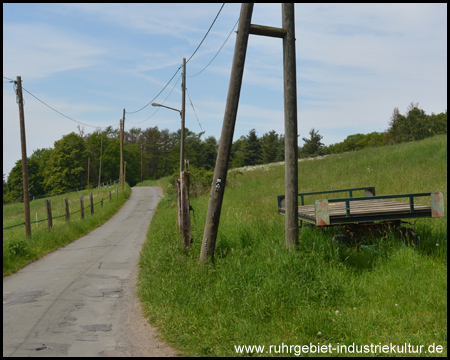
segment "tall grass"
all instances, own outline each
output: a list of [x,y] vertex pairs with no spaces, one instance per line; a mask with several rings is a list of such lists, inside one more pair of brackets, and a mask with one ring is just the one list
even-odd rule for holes
[[[60,247],[66,245],[91,231],[105,222],[115,214],[126,201],[132,191],[126,183],[125,191],[116,193],[116,187],[111,186],[93,190],[87,190],[51,197],[52,217],[52,230],[47,229],[47,221],[39,222],[47,217],[45,199],[41,199],[30,202],[31,223],[31,238],[26,238],[24,226],[3,230],[3,276],[9,275],[19,270],[29,263],[36,260]],[[24,222],[24,203],[19,203],[3,205],[3,227],[6,228]],[[70,223],[65,222],[65,208],[63,200],[66,196],[69,201]],[[94,216],[90,216],[89,195],[93,192]],[[81,220],[80,209],[80,198],[83,194],[84,204],[84,220]],[[110,203],[109,196],[110,190],[112,194]],[[103,209],[100,201],[103,197]],[[38,222],[35,221],[38,216]]]
[[[374,248],[348,248],[330,240],[339,228],[318,229],[304,226],[300,232],[300,245],[297,251],[286,250],[284,235],[284,217],[277,214],[276,195],[284,194],[284,166],[279,164],[231,171],[228,176],[221,216],[214,263],[208,266],[199,266],[199,257],[209,194],[191,199],[193,244],[190,253],[185,255],[176,223],[176,199],[170,194],[168,178],[156,183],[166,191],[154,216],[141,254],[138,290],[146,313],[151,323],[157,326],[165,339],[186,356],[236,356],[235,345],[268,345],[353,344],[442,345],[447,355],[447,216],[440,219],[421,219],[410,225],[420,236],[420,243],[413,248],[391,233],[374,238]],[[305,192],[375,185],[378,195],[443,191],[446,211],[447,191],[447,136],[439,136],[423,141],[329,156],[311,161],[299,161],[299,191]]]

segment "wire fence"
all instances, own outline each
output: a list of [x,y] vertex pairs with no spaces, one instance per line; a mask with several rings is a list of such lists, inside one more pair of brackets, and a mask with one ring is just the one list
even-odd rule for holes
[[[57,216],[53,216],[52,215],[51,220],[69,216],[85,210],[91,208],[92,210],[95,205],[102,204],[102,208],[103,206],[103,200],[110,198],[110,201],[112,195],[110,190],[110,193],[105,199],[102,195],[102,197],[97,203],[93,203],[93,202],[86,206],[81,207],[77,210],[69,213]],[[6,227],[3,227],[3,230],[6,230],[25,225],[25,222],[21,223]],[[49,220],[48,216],[46,219],[43,219],[34,221],[30,221],[30,224],[33,224]],[[118,196],[119,189],[117,186],[116,191],[116,195]],[[83,201],[81,198],[79,202]],[[93,195],[91,192],[90,196]],[[113,185],[117,182],[113,182],[115,183],[111,185]],[[84,218],[82,215],[82,219]],[[64,194],[59,194],[62,195]]]
[[[108,182],[104,183],[99,186],[100,185],[92,186],[93,185],[86,186],[82,186],[66,190],[67,191],[61,192],[55,192],[44,194],[45,195],[33,196],[34,197],[29,196],[30,200],[30,201],[57,196],[63,195],[72,192],[78,191],[82,191],[88,189],[97,189],[102,188],[106,186],[110,186],[115,184],[119,182],[119,180],[111,180]],[[21,194],[22,198],[21,199],[16,201],[4,202],[3,205],[8,205],[16,203],[23,203],[23,194]]]

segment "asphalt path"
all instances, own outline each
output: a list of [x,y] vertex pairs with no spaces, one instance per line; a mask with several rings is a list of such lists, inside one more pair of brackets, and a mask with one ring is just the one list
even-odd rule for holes
[[[160,189],[155,187],[138,187],[132,189],[131,197],[119,211],[106,223],[83,237],[27,266],[15,274],[3,279],[3,356],[153,356],[173,355],[171,351],[164,352],[165,345],[157,340],[152,329],[138,312],[141,310],[135,295],[137,267],[140,251],[156,206],[162,194]],[[146,350],[142,352],[142,341],[146,342]],[[143,330],[136,329],[140,326]]]

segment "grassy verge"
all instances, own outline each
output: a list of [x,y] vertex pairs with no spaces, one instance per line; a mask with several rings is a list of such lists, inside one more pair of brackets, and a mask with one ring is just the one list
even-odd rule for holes
[[[24,225],[3,231],[3,276],[7,276],[19,270],[29,263],[39,259],[43,256],[77,239],[103,224],[115,214],[127,200],[131,192],[130,188],[127,183],[124,192],[119,191],[116,195],[116,187],[105,187],[101,189],[87,190],[56,196],[51,198],[53,226],[49,231],[47,227],[47,221],[39,222],[39,220],[47,218],[45,203],[45,199],[35,200],[30,203],[31,223],[32,238],[26,239]],[[24,203],[17,203],[3,206],[3,224],[4,228],[23,222]],[[65,218],[64,197],[69,198],[69,209],[71,213],[76,212],[70,215],[70,223],[66,223]],[[80,194],[84,197],[85,218],[81,221],[80,210]],[[89,195],[93,192],[94,216],[90,216]],[[112,191],[111,202],[108,195]],[[104,198],[101,208],[100,198]],[[37,217],[38,222],[34,223]]]
[[[186,356],[296,355],[288,351],[281,352],[280,345],[367,345],[424,345],[421,355],[447,355],[447,216],[440,219],[420,219],[411,227],[420,235],[420,243],[412,248],[392,234],[375,238],[377,251],[341,246],[330,239],[341,229],[333,228],[322,230],[304,227],[300,231],[301,242],[298,251],[285,250],[284,217],[277,214],[276,195],[284,193],[284,168],[281,164],[231,171],[227,181],[214,262],[211,266],[199,266],[198,262],[209,194],[190,199],[194,212],[192,219],[192,235],[194,239],[190,253],[185,256],[176,224],[176,200],[170,192],[168,179],[147,184],[162,186],[165,193],[152,220],[141,255],[138,291],[150,322],[158,327],[164,338]],[[312,161],[299,161],[299,191],[305,192],[374,185],[378,195],[443,191],[447,214],[447,136],[438,136],[424,141],[330,156]],[[244,345],[266,346],[261,354],[256,348],[238,353],[235,347]],[[439,354],[424,354],[432,344],[443,346],[443,351]],[[340,356],[336,351],[322,355]],[[370,352],[356,355],[375,356]],[[381,352],[377,355],[399,355]]]

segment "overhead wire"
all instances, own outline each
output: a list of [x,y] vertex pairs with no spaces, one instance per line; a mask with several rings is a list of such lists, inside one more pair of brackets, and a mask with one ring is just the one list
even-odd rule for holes
[[[108,128],[106,127],[95,126],[83,123],[68,116],[57,110],[40,99],[22,86],[22,89],[37,100],[46,106],[60,115],[70,120],[85,126],[97,128]],[[143,107],[135,111],[130,112],[125,110],[125,114],[134,114],[141,111],[147,107],[155,100],[156,100],[167,87],[183,66],[181,64],[178,68],[174,74],[167,83],[157,95]],[[211,25],[202,40],[199,44],[195,50],[185,63],[187,63],[191,60],[201,46],[204,41],[215,23],[225,4],[223,3]],[[218,55],[230,36],[236,26],[237,22],[236,23],[232,30],[223,44],[211,61],[207,64],[205,68],[198,73],[189,77],[193,77],[198,75],[206,69]],[[139,124],[146,121],[152,117],[159,109],[158,109],[149,117],[141,122],[136,123],[134,124]],[[201,125],[195,112],[195,110],[191,100],[191,104],[200,126],[201,128]],[[174,86],[169,94],[164,101],[165,102],[172,92],[179,80]],[[16,81],[8,78],[4,77],[9,82],[16,83]]]
[[159,93],[150,101],[144,106],[138,110],[130,112],[126,111],[125,110],[126,114],[133,114],[141,111],[150,105],[153,101],[157,99],[160,94],[164,91],[169,84],[177,74],[182,67],[182,64],[176,71],[169,81],[167,83]]
[[[91,125],[83,123],[68,116],[57,110],[40,99],[29,91],[24,87],[22,85],[22,90],[26,92],[40,102],[46,106],[60,115],[70,120],[85,126],[103,129],[108,127],[110,126],[104,127]],[[17,81],[4,77],[6,79],[13,83],[15,88],[17,85]],[[16,96],[17,94],[15,90]]]
[[205,40],[211,29],[218,17],[225,4],[226,3],[223,3],[219,11],[211,25],[204,37],[200,43],[197,48],[194,52],[186,62],[186,65],[190,60],[195,54],[202,44],[204,40]]
[[204,131],[201,125],[197,115],[193,104],[191,99],[187,88],[186,87],[186,92],[188,95],[188,97],[190,101],[192,107],[195,115],[197,119],[197,121],[202,131]]
[[25,88],[22,85],[22,89],[37,100],[52,110],[66,118],[70,120],[85,126],[97,128],[106,128],[108,127],[95,126],[86,124],[72,118],[66,115],[55,109],[41,100],[30,92]]
[[[132,112],[125,111],[127,115],[128,114],[134,114],[141,111],[147,107],[158,98],[158,96],[162,93],[177,74],[179,70],[184,66],[180,65],[173,76],[171,78],[168,82],[158,94],[150,101],[144,106],[141,108],[135,111],[130,111]],[[220,9],[210,27],[200,43],[197,47],[196,49],[186,62],[186,64],[189,62],[198,50],[209,33],[211,29],[218,17],[225,4],[226,3],[223,3]]]
[[218,51],[212,59],[201,71],[194,75],[186,76],[189,77],[194,77],[200,74],[213,62],[224,46],[233,32],[237,25],[239,21],[239,18],[230,32],[228,36]]
[[[133,124],[140,124],[148,120],[156,114],[160,109],[160,107],[158,107],[149,117],[144,120],[140,122],[133,122],[129,120],[127,121]],[[172,88],[172,89],[166,97],[162,103],[162,105],[166,102],[168,98],[171,94],[181,78],[181,75],[180,75],[177,81]]]

